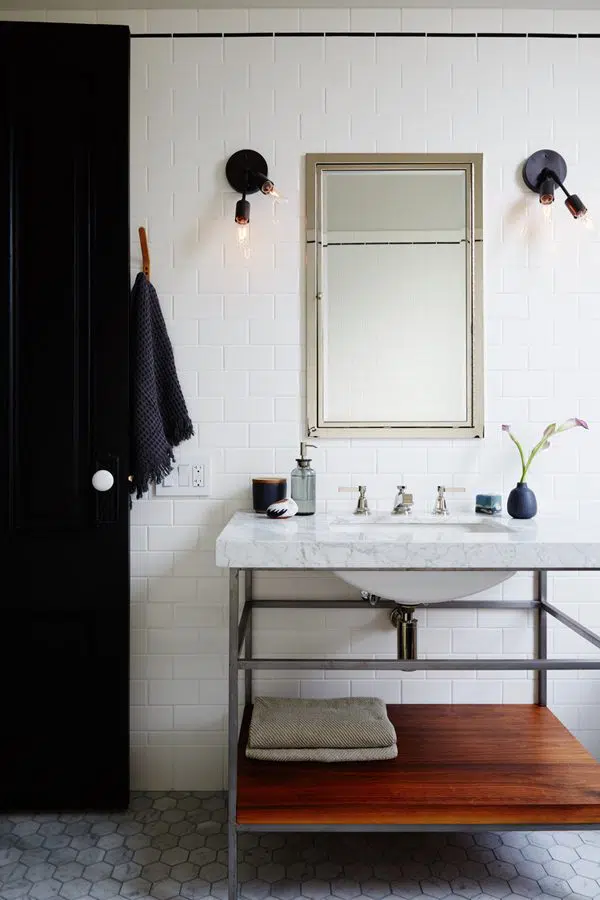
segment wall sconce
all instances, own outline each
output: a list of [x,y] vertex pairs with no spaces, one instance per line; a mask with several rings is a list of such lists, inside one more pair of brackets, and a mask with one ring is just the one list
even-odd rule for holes
[[234,190],[242,195],[241,199],[237,201],[235,211],[235,221],[237,225],[237,234],[238,244],[245,258],[249,258],[250,254],[250,202],[246,199],[247,195],[259,192],[275,200],[282,201],[283,197],[269,178],[267,162],[262,155],[252,149],[243,149],[233,154],[227,161],[225,171],[226,177],[230,185]]
[[574,218],[587,219],[587,209],[577,194],[569,194],[564,184],[567,172],[567,166],[563,156],[552,150],[545,149],[534,152],[525,162],[522,171],[523,180],[529,189],[539,194],[540,202],[543,206],[548,206],[554,202],[555,187],[558,186],[566,196],[565,205]]

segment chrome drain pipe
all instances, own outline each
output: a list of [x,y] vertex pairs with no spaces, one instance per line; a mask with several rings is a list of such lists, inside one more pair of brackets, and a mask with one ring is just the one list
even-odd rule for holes
[[418,620],[414,618],[414,607],[398,605],[390,614],[390,621],[397,631],[397,656],[398,660],[413,660],[417,659],[417,632]]

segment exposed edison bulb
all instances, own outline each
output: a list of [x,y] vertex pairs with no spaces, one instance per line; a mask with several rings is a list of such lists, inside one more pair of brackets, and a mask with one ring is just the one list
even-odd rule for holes
[[590,231],[595,231],[597,230],[594,222],[588,211],[582,216],[580,217],[583,224],[586,229]]
[[275,201],[279,203],[287,202],[287,198],[277,189],[274,183],[271,180],[267,179],[263,183],[261,187],[262,193],[268,196]]
[[274,185],[273,188],[269,195],[276,203],[283,203],[287,202],[287,199]]
[[248,259],[251,257],[250,234],[250,227],[249,223],[239,223],[236,225],[237,235],[237,244],[244,259]]

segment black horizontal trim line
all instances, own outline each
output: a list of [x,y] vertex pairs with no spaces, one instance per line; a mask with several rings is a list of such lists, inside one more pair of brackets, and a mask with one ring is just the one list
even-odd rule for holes
[[519,38],[542,39],[600,39],[600,33],[527,33],[491,32],[391,32],[387,31],[379,32],[355,32],[351,31],[341,32],[293,32],[198,32],[130,33],[131,39],[139,39],[182,38],[186,39],[195,38],[266,38],[283,37],[300,38],[347,37],[408,38],[412,37],[427,38],[499,38],[510,39]]
[[403,245],[419,246],[422,245],[459,245],[466,242],[465,239],[456,241],[359,241],[337,242],[328,242],[322,244],[323,248],[338,246],[380,246]]
[[535,38],[550,39],[554,38],[563,39],[573,39],[578,37],[578,34],[562,33],[528,33],[528,38]]
[[275,32],[275,37],[325,37],[325,32]]
[[224,33],[223,37],[240,38],[244,38],[248,37],[257,38],[271,38],[275,37],[274,32],[257,32],[247,33],[241,32],[227,32],[229,33]]
[[173,33],[172,37],[175,38],[222,38],[224,33],[218,32],[210,33]]

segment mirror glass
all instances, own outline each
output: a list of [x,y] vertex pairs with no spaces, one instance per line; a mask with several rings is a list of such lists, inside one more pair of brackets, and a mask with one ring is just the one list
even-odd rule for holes
[[309,265],[308,292],[309,327],[308,368],[309,435],[318,436],[370,435],[468,437],[482,436],[481,381],[481,297],[478,288],[481,239],[480,216],[480,157],[451,156],[443,158],[398,156],[381,162],[374,157],[326,157],[309,157],[307,255]]

